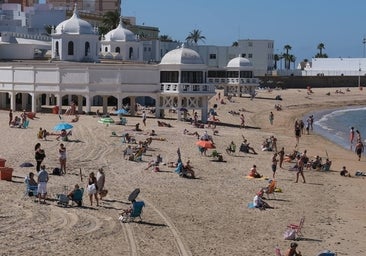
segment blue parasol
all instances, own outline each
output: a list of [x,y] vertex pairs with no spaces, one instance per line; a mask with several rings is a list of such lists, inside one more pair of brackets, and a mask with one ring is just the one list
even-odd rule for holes
[[120,109],[116,111],[115,110],[114,114],[121,115],[128,114],[128,111],[124,109]]
[[58,124],[53,128],[56,131],[66,130],[74,128],[72,127],[74,126],[70,124],[65,122],[62,122]]

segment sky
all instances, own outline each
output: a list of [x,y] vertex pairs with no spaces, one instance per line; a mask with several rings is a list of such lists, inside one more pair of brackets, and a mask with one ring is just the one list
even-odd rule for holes
[[330,57],[345,57],[360,58],[365,57],[365,44],[362,39],[366,38],[366,0],[308,0],[304,1],[296,0],[227,0],[223,1],[215,0],[122,0],[122,16],[136,16],[136,24],[158,27],[161,35],[167,35],[176,40],[184,42],[189,33],[196,29],[200,30],[202,35],[206,37],[205,41],[198,44],[225,46],[230,46],[239,39],[261,39],[274,40],[274,53],[281,54],[285,45],[289,45],[293,48],[289,53],[296,57],[296,63],[305,59],[311,60],[318,52],[317,47],[321,42],[325,46],[324,52]]

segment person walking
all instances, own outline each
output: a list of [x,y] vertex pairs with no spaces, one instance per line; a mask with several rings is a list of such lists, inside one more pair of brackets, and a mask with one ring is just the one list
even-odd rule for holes
[[106,196],[105,193],[104,189],[105,181],[105,174],[103,168],[99,168],[97,174],[96,178],[97,180],[97,189],[100,199],[101,201],[102,199],[102,198]]
[[13,113],[11,108],[9,111],[9,127],[11,125],[13,118]]
[[272,111],[271,111],[269,115],[269,120],[271,125],[273,125],[274,117],[274,115]]
[[358,157],[358,161],[360,161],[362,153],[364,150],[364,146],[361,140],[359,139],[358,138],[357,144],[355,146],[355,151]]
[[93,171],[89,175],[87,186],[87,189],[90,201],[90,204],[92,207],[93,203],[93,195],[96,201],[97,206],[99,206],[99,200],[97,194],[98,189],[97,184],[97,180]]
[[61,174],[66,174],[66,161],[67,157],[66,152],[66,148],[62,142],[60,145],[59,151],[59,155],[60,169]]
[[273,174],[273,179],[275,179],[275,175],[276,173],[278,160],[277,159],[277,153],[274,153],[272,159],[272,166],[271,166]]
[[283,146],[279,152],[278,151],[279,159],[279,167],[282,168],[283,168],[283,164],[285,153],[284,148]]
[[146,117],[147,119],[146,113],[144,110],[142,113],[142,121],[144,126],[146,127]]
[[39,143],[38,142],[35,146],[35,158],[37,165],[36,163],[36,167],[37,173],[40,172],[40,168],[43,161],[45,157],[46,157],[45,152],[41,147],[41,144]]
[[[38,174],[38,195],[39,203],[46,203],[47,189],[47,185],[49,178],[49,176],[46,170],[44,169],[46,169],[45,165],[42,165]],[[43,202],[41,201],[43,198]]]
[[301,175],[303,180],[303,183],[306,183],[305,178],[303,173],[304,165],[303,159],[299,154],[297,157],[297,169],[298,169],[295,183],[298,183],[299,175]]

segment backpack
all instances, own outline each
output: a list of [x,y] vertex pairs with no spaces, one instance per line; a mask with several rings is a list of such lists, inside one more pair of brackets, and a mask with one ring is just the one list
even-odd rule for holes
[[60,176],[61,174],[61,170],[60,169],[56,167],[57,168],[54,168],[52,173],[53,175],[57,175]]

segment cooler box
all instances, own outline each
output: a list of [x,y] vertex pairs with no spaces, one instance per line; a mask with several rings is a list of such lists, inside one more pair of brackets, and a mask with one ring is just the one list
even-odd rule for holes
[[0,180],[12,181],[12,176],[13,168],[5,167],[0,167]]
[[6,159],[4,159],[0,158],[0,167],[5,167],[5,165]]

